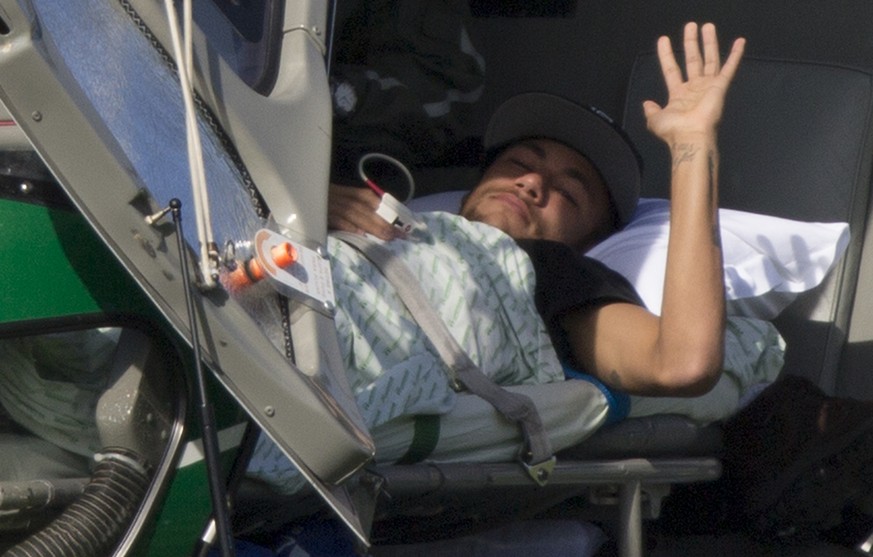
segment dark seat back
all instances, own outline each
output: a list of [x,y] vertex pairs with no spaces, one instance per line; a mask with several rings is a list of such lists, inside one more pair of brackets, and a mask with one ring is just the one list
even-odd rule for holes
[[[801,296],[778,317],[775,323],[787,342],[786,371],[808,377],[827,390],[833,390],[848,329],[856,287],[869,201],[873,152],[873,77],[870,73],[849,68],[801,61],[746,58],[742,63],[728,96],[719,136],[720,160],[720,206],[800,220],[849,223],[852,239],[844,259],[821,286]],[[651,98],[663,104],[667,97],[656,54],[638,56],[633,68],[627,94],[623,123],[638,147],[645,162],[643,197],[669,197],[670,164],[666,147],[646,130],[642,101]]]

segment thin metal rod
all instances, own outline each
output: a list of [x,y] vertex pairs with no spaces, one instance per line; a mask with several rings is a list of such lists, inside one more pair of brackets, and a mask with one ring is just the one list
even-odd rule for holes
[[329,77],[332,71],[333,57],[333,48],[335,39],[337,12],[337,4],[336,0],[331,0],[329,4],[326,39],[326,46],[325,61],[326,73]]
[[191,288],[190,273],[185,248],[185,244],[181,222],[181,200],[174,198],[169,203],[175,227],[182,273],[193,352],[198,401],[200,412],[205,462],[212,503],[215,524],[222,557],[234,557],[234,546],[230,530],[225,487],[222,477],[219,447],[214,414],[210,405],[202,363],[198,327]]
[[628,480],[619,487],[619,513],[620,525],[619,556],[624,557],[642,557],[642,518],[641,503],[642,499],[641,482],[637,480]]

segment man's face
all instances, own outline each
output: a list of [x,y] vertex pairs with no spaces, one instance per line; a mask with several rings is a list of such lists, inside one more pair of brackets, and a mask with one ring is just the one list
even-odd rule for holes
[[547,239],[565,243],[577,249],[587,249],[609,229],[611,218],[609,196],[607,190],[594,166],[581,154],[559,142],[546,139],[529,139],[506,148],[485,171],[478,185],[465,200],[461,208],[461,214],[470,220],[487,223],[518,239]]

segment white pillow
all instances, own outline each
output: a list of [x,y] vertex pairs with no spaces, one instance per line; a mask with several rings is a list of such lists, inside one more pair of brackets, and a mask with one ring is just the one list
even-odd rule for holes
[[[728,209],[720,209],[721,236],[723,251],[727,308],[729,314],[766,319],[773,319],[800,293],[815,287],[821,282],[846,249],[849,238],[848,223],[811,223]],[[649,309],[656,313],[660,312],[669,230],[669,201],[662,199],[641,199],[632,220],[624,229],[608,238],[589,251],[588,255],[601,261],[626,277],[637,289]]]
[[[848,223],[811,223],[728,209],[719,209],[725,273],[727,309],[729,314],[766,319],[775,318],[799,293],[818,286],[845,250],[849,240]],[[650,311],[660,313],[669,230],[669,200],[645,198],[640,200],[637,210],[628,225],[590,250],[587,255],[599,260],[627,278],[637,290]],[[457,212],[464,192],[446,192],[413,200],[409,205],[416,211],[441,210]]]

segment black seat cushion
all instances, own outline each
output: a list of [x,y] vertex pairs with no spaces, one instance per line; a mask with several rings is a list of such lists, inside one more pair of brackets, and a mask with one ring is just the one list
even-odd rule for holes
[[633,418],[605,426],[583,442],[558,454],[559,459],[578,460],[605,460],[637,458],[713,457],[721,455],[723,435],[720,425],[700,426],[691,420],[680,415],[661,415],[637,418]]

